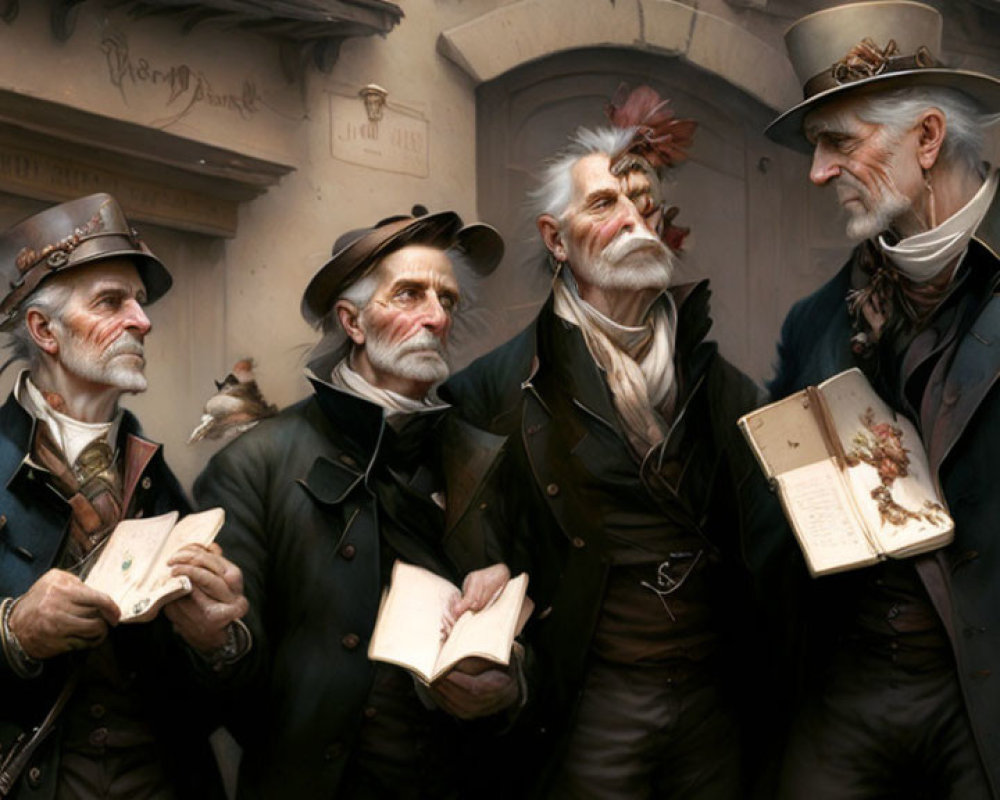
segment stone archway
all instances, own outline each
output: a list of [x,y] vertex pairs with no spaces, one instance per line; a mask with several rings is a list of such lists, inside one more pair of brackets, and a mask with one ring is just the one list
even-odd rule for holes
[[437,49],[468,73],[478,86],[529,62],[571,50],[598,47],[617,47],[680,58],[725,80],[773,110],[788,107],[801,97],[800,87],[785,54],[732,22],[675,0],[645,0],[589,2],[583,14],[578,0],[519,0],[441,33]]
[[[547,273],[540,267],[539,242],[523,201],[541,162],[559,150],[575,127],[603,125],[603,106],[620,81],[649,84],[671,99],[678,113],[701,122],[690,161],[681,168],[671,189],[682,212],[678,223],[693,227],[692,246],[677,279],[712,279],[714,331],[725,355],[759,381],[769,377],[779,325],[790,304],[834,270],[845,250],[834,204],[808,187],[806,158],[766,140],[762,131],[778,109],[792,104],[801,96],[786,60],[765,43],[725,21],[670,0],[646,0],[588,3],[588,18],[573,15],[570,0],[520,0],[442,34],[438,46],[477,82],[477,193],[479,217],[499,227],[507,243],[507,258],[486,291],[492,310],[499,311],[495,345],[530,321],[547,291]],[[459,351],[459,364],[478,353]]]

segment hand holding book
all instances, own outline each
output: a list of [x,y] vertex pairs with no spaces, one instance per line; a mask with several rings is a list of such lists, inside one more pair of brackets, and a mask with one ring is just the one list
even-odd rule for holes
[[742,417],[738,422],[763,470],[776,489],[813,577],[866,566],[888,557],[903,558],[943,547],[952,541],[955,527],[937,490],[919,434],[911,422],[885,404],[856,367]]
[[499,563],[469,573],[463,582],[461,594],[453,594],[448,603],[442,623],[442,632],[444,640],[448,637],[456,621],[467,611],[479,611],[490,606],[500,595],[510,579],[510,572],[506,564]]
[[[419,567],[397,561],[393,568],[391,587],[383,597],[368,651],[369,658],[395,664],[408,669],[426,683],[433,683],[462,661],[470,657],[479,657],[501,665],[509,664],[514,637],[534,606],[526,595],[528,577],[525,573],[505,583],[497,599],[479,611],[467,610],[457,619],[446,639],[441,638],[442,623],[450,604],[463,593],[445,579]],[[496,584],[500,571],[495,571],[474,581],[483,593]]]

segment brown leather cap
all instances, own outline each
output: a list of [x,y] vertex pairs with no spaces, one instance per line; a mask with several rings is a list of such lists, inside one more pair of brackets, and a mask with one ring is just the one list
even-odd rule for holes
[[140,239],[137,232],[132,228],[116,200],[108,194],[98,193],[55,206],[25,219],[0,235],[0,273],[8,282],[10,290],[0,302],[0,330],[9,330],[20,306],[47,278],[65,270],[111,258],[125,257],[133,261],[145,286],[148,304],[163,296],[173,283],[170,274],[159,260]]
[[427,214],[422,207],[415,206],[412,215],[396,216],[381,220],[372,227],[353,230],[341,235],[334,244],[332,257],[314,276],[305,290],[301,305],[301,313],[310,325],[318,325],[344,290],[370,272],[381,258],[405,246],[419,244],[460,252],[477,274],[485,276],[493,271],[503,256],[504,244],[500,234],[491,226],[480,223],[465,226],[457,214],[450,211]]

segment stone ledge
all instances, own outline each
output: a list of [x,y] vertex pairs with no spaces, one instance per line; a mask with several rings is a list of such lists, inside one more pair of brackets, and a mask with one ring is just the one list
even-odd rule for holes
[[239,204],[262,194],[293,170],[292,166],[253,157],[157,130],[7,91],[0,91],[0,190],[40,200],[59,202],[98,191],[114,193],[131,218],[176,229],[225,237],[236,236]]

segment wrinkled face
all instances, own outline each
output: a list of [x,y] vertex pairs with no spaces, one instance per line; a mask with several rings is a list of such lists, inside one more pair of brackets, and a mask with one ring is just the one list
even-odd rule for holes
[[577,281],[605,289],[626,289],[665,288],[669,283],[674,259],[657,234],[662,208],[654,201],[652,181],[646,173],[636,169],[619,178],[610,172],[608,155],[592,154],[580,159],[572,169],[573,192],[570,204],[560,221],[560,234],[566,250],[567,260]]
[[459,288],[450,260],[442,250],[422,245],[409,245],[386,256],[376,269],[377,289],[357,319],[364,336],[364,344],[356,355],[367,362],[376,378],[375,385],[393,389],[408,396],[423,397],[430,385],[444,380],[450,375],[446,357],[448,336],[459,297]]
[[804,126],[805,132],[814,149],[810,180],[817,185],[833,185],[842,206],[848,214],[847,233],[852,240],[859,241],[872,237],[890,228],[901,217],[912,209],[923,191],[922,174],[916,156],[916,138],[913,131],[907,133],[898,141],[893,141],[885,126],[862,121],[853,110],[854,103],[847,99],[825,105],[807,115]]
[[114,388],[126,392],[141,392],[147,388],[143,342],[152,325],[143,309],[146,299],[145,288],[133,263],[122,257],[75,269],[51,279],[63,282],[71,288],[71,294],[58,319],[52,321],[51,329],[59,344],[57,358],[62,369],[72,376],[100,388]]

